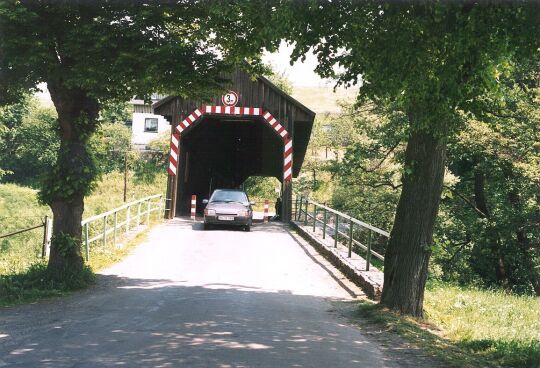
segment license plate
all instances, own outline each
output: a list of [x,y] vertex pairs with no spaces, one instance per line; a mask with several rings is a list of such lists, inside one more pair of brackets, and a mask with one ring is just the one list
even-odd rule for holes
[[218,216],[218,220],[231,221],[235,220],[234,219],[234,216]]

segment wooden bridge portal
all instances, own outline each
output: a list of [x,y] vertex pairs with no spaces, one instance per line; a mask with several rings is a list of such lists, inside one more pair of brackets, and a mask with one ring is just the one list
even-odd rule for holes
[[231,80],[229,88],[209,103],[187,100],[172,95],[153,104],[154,113],[165,116],[172,123],[171,142],[171,153],[169,158],[167,197],[170,199],[168,217],[172,218],[176,215],[188,215],[190,211],[191,195],[196,194],[198,199],[197,210],[202,211],[202,198],[208,198],[215,188],[238,188],[249,176],[265,176],[278,178],[282,184],[281,192],[283,205],[282,216],[284,221],[289,221],[291,213],[292,178],[298,176],[303,162],[312,128],[315,113],[284,92],[264,77],[259,77],[254,80],[245,72],[238,70],[225,77]]

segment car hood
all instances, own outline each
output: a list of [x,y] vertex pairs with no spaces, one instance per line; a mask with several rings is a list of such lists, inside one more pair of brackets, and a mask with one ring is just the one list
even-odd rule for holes
[[207,205],[207,209],[211,209],[217,211],[215,212],[224,213],[236,213],[239,211],[244,211],[250,208],[249,207],[249,206],[234,202],[228,203],[223,203],[219,202],[217,203],[210,203]]

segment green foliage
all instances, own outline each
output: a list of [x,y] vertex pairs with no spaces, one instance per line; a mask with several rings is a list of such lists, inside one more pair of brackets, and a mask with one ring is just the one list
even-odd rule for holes
[[42,107],[34,100],[28,98],[17,104],[4,107],[0,109],[0,168],[6,172],[1,181],[21,183],[32,186],[37,186],[45,173],[51,169],[56,160],[56,152],[59,147],[59,141],[56,131],[56,112],[49,108]]
[[[324,77],[338,77],[338,83],[346,85],[361,83],[360,97],[365,101],[373,100],[379,104],[391,102],[410,117],[416,129],[425,129],[445,135],[448,127],[458,127],[457,111],[477,111],[483,96],[497,96],[500,92],[499,76],[512,70],[515,60],[523,60],[536,54],[538,46],[538,3],[525,1],[508,4],[492,3],[486,6],[463,1],[449,2],[401,2],[397,3],[370,1],[364,2],[319,3],[315,2],[306,3],[291,2],[275,8],[274,19],[287,25],[280,28],[283,36],[295,44],[293,58],[299,58],[312,48],[318,59],[317,72]],[[341,66],[341,71],[336,74],[335,64]],[[295,21],[286,22],[290,18]]]
[[170,132],[164,132],[150,142],[147,146],[148,151],[139,152],[135,151],[132,152],[133,167],[135,180],[140,183],[151,183],[155,181],[157,177],[163,175],[167,169],[170,146]]
[[252,50],[248,45],[238,49],[232,49],[233,43],[244,38],[250,30],[239,27],[231,27],[228,17],[234,14],[223,4],[182,4],[150,3],[143,6],[135,3],[117,2],[56,3],[51,5],[37,2],[26,3],[7,1],[2,1],[0,8],[0,28],[6,37],[0,37],[0,88],[1,104],[18,101],[24,91],[35,89],[38,82],[60,82],[63,87],[86,92],[88,96],[106,104],[116,101],[128,101],[134,94],[146,98],[155,92],[175,94],[197,98],[213,96],[222,90],[220,72],[241,63],[246,55],[252,60],[257,60],[258,49]]
[[[504,83],[500,83],[500,79],[514,72],[519,63],[525,64],[538,55],[540,27],[537,16],[540,11],[540,3],[523,1],[508,4],[497,2],[483,4],[465,1],[383,2],[377,1],[355,2],[285,2],[275,8],[269,26],[277,29],[278,37],[282,36],[294,44],[293,59],[297,59],[312,50],[318,58],[317,72],[324,77],[336,77],[339,85],[361,84],[358,104],[373,102],[379,107],[395,111],[400,117],[401,126],[395,131],[406,137],[407,148],[401,168],[403,188],[398,203],[387,256],[385,262],[387,275],[381,301],[405,314],[422,315],[422,295],[428,263],[419,260],[430,258],[435,219],[439,206],[447,139],[461,130],[466,120],[480,115],[490,106],[486,102],[500,99],[505,91]],[[419,261],[404,267],[402,258],[406,253]],[[362,171],[366,173],[375,171],[377,165]],[[393,184],[385,177],[382,185]]]
[[99,119],[101,123],[110,124],[125,124],[125,122],[131,120],[132,116],[132,111],[133,109],[129,103],[125,102],[121,102],[111,101],[112,102],[107,102],[107,104],[101,107]]
[[101,123],[96,133],[91,138],[89,142],[90,149],[94,154],[95,162],[98,168],[101,173],[109,173],[116,170],[123,170],[124,166],[124,159],[125,153],[131,149],[131,130],[126,126],[122,124],[110,123]]
[[[537,245],[540,239],[538,224],[540,211],[539,198],[540,183],[538,173],[540,154],[537,143],[539,132],[536,122],[540,109],[537,97],[530,98],[531,91],[521,93],[514,86],[504,92],[507,105],[485,113],[484,120],[465,119],[464,130],[450,140],[448,154],[449,168],[444,180],[445,188],[435,234],[430,277],[459,283],[505,288],[521,294],[537,294],[540,277],[540,258]],[[331,185],[330,194],[318,184],[312,196],[322,201],[331,200],[332,206],[383,229],[390,229],[393,225],[395,209],[399,199],[402,175],[406,173],[403,156],[407,136],[402,120],[406,117],[398,110],[370,104],[346,107],[342,115],[325,121],[326,133],[316,126],[314,130],[315,139],[310,142],[306,164],[317,168],[316,174],[327,185]],[[341,124],[344,120],[349,128],[351,140],[344,140],[333,149],[343,157],[337,160],[335,156],[325,157],[321,155],[328,141],[323,135],[332,132],[334,124]],[[311,191],[312,171],[304,166],[304,173],[295,187],[307,186]],[[500,263],[504,268],[498,271]]]
[[35,263],[23,273],[10,275],[0,275],[0,305],[9,305],[24,302],[31,302],[42,298],[62,295],[70,291],[81,289],[93,284],[95,281],[95,276],[90,267],[84,266],[82,271],[74,273],[70,270],[49,270],[44,263]]
[[[62,202],[69,207],[81,204],[82,199],[92,191],[99,172],[89,140],[97,129],[100,106],[112,105],[115,101],[128,101],[134,94],[146,99],[156,92],[200,99],[205,99],[223,92],[225,81],[222,76],[224,71],[230,71],[238,64],[250,69],[243,58],[253,56],[250,60],[258,62],[260,48],[253,49],[246,47],[231,51],[230,47],[243,40],[249,30],[239,27],[231,27],[229,8],[218,3],[184,4],[170,4],[158,2],[145,4],[117,2],[59,2],[50,4],[39,2],[18,2],[0,0],[0,106],[20,101],[25,92],[36,90],[39,83],[46,82],[58,115],[60,145],[55,164],[47,172],[41,188],[40,199],[45,203]],[[78,238],[79,226],[64,230]],[[59,265],[71,261],[58,257],[53,264]],[[68,224],[80,220],[72,218]]]
[[62,233],[64,232],[60,232],[53,235],[51,239],[51,247],[57,249],[60,254],[64,257],[66,257],[74,253],[73,249],[80,249],[81,245],[80,240],[68,234]]
[[257,208],[262,210],[264,207],[264,200],[268,200],[269,202],[270,209],[272,209],[277,199],[280,195],[279,191],[276,193],[276,188],[281,189],[281,184],[277,178],[271,177],[251,176],[243,183],[244,189],[248,195],[251,201],[255,201]]
[[88,146],[82,143],[74,143],[68,142],[61,145],[58,154],[57,162],[51,170],[46,173],[42,188],[39,194],[40,199],[43,203],[50,204],[57,200],[74,201],[77,197],[89,195],[95,186],[95,179],[99,172],[96,166],[95,160]]

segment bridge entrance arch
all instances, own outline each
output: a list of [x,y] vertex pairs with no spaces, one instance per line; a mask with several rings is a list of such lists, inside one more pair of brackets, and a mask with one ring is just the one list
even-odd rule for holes
[[169,176],[167,192],[169,217],[189,214],[191,195],[196,194],[198,199],[197,210],[202,211],[202,199],[207,198],[214,188],[238,188],[249,176],[273,176],[279,178],[282,184],[282,218],[288,222],[291,213],[292,179],[299,174],[309,139],[315,114],[262,76],[253,81],[245,72],[238,70],[227,77],[232,82],[228,89],[236,95],[237,105],[228,107],[224,98],[216,97],[213,104],[205,104],[170,96],[154,104],[154,113],[163,115],[172,122],[171,144],[168,171]]

